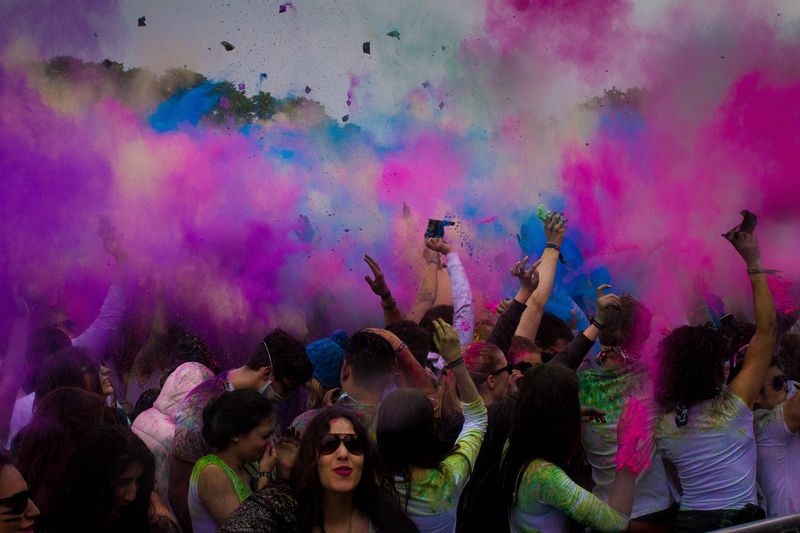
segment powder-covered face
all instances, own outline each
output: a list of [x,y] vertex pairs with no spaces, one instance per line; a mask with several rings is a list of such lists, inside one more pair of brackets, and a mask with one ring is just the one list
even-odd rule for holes
[[[350,452],[342,441],[341,441],[335,451],[329,454],[320,453],[317,466],[320,483],[323,489],[335,492],[353,492],[361,481],[364,463],[364,455]],[[340,436],[351,435],[355,436],[355,432],[349,420],[345,419],[335,419],[331,421],[329,434]]]

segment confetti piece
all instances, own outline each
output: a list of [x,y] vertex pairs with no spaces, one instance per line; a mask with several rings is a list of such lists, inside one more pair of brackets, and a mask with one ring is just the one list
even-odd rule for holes
[[341,117],[342,122],[347,122],[349,119],[349,114],[348,114]]
[[370,49],[370,42],[364,42],[362,45],[362,50],[364,54],[371,54]]
[[226,41],[222,41],[220,44],[224,47],[226,51],[231,51],[236,47],[230,43]]
[[425,88],[429,88],[431,85],[429,81],[426,81],[421,85]]
[[144,16],[138,18],[138,27],[145,27],[146,25],[146,17]]
[[346,102],[346,106],[347,104],[348,108],[351,104],[351,100],[348,99]]
[[493,222],[497,219],[497,215],[490,217],[483,220],[478,223],[479,224],[485,224]]
[[440,102],[438,106],[439,109],[441,110],[445,106],[444,102]]
[[309,94],[312,90],[309,86],[305,86],[305,90],[304,88],[306,94]]
[[279,13],[285,13],[287,9],[287,7],[285,4],[281,4],[279,7]]
[[400,40],[400,34],[398,30],[393,30],[388,33],[387,32],[387,36],[396,38],[396,39]]
[[239,91],[245,91],[245,83],[239,83],[238,86]]
[[263,72],[261,73],[260,74],[260,80],[264,80],[267,79],[267,73]]

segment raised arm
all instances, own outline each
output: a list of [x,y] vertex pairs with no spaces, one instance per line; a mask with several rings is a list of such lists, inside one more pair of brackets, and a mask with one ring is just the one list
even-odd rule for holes
[[368,276],[364,278],[374,293],[381,298],[381,306],[383,310],[384,319],[384,323],[387,324],[398,321],[403,320],[403,316],[398,307],[396,301],[393,297],[380,267],[376,261],[368,255],[364,255],[364,260],[373,272],[374,280]]
[[11,418],[17,394],[20,387],[24,369],[28,342],[29,316],[27,304],[14,290],[17,310],[17,316],[13,323],[9,338],[5,356],[0,367],[0,445],[6,442],[9,436]]
[[725,235],[744,260],[751,283],[753,296],[756,331],[749,344],[741,370],[730,384],[730,389],[752,409],[769,366],[773,355],[776,333],[776,316],[774,304],[760,260],[760,250],[755,236],[749,232],[741,231],[739,226]]
[[620,307],[620,301],[619,296],[612,294],[604,295],[603,291],[612,286],[604,284],[597,288],[598,297],[596,305],[597,309],[597,316],[583,332],[575,336],[565,349],[548,362],[548,364],[561,364],[574,370],[579,366],[594,344],[598,337],[602,327],[609,323],[609,319],[612,313],[616,313]]
[[385,329],[373,328],[367,328],[367,331],[380,335],[389,342],[395,352],[396,360],[396,368],[399,372],[403,382],[398,384],[398,387],[406,386],[407,387],[417,388],[427,395],[432,394],[436,392],[431,379],[429,375],[414,357],[407,345],[393,333]]
[[462,347],[473,341],[474,321],[474,305],[472,292],[463,266],[458,255],[453,251],[451,246],[444,239],[434,238],[428,238],[425,242],[427,247],[446,256],[447,262],[447,269],[451,284],[453,297],[453,325],[459,337]]
[[122,246],[114,228],[106,217],[101,217],[98,235],[102,238],[105,251],[114,258],[116,265],[116,272],[115,279],[108,292],[97,317],[87,329],[72,340],[72,345],[87,348],[97,357],[102,358],[108,343],[113,335],[117,332],[124,317],[127,301],[127,285],[128,281],[127,268],[127,254]]
[[564,241],[566,225],[562,214],[552,213],[545,222],[545,232],[547,244],[540,259],[541,263],[538,268],[539,276],[539,285],[528,300],[526,309],[515,334],[535,342],[536,335],[543,315],[545,306],[553,289],[557,265],[560,257],[560,247]]
[[438,293],[439,282],[438,284],[439,271],[442,267],[439,253],[425,247],[422,256],[425,259],[426,263],[421,282],[416,299],[407,317],[408,320],[418,323],[429,309],[434,306]]
[[504,354],[508,353],[515,332],[526,308],[526,303],[536,288],[539,282],[537,269],[540,264],[539,260],[527,267],[528,256],[526,256],[512,267],[511,274],[519,279],[520,286],[515,296],[505,310],[499,317],[488,339],[488,343],[493,344],[499,348]]
[[448,371],[452,372],[462,403],[469,404],[480,398],[478,391],[464,364],[463,358],[461,355],[461,346],[457,333],[454,328],[441,319],[437,319],[434,323],[434,343],[438,352],[446,361]]

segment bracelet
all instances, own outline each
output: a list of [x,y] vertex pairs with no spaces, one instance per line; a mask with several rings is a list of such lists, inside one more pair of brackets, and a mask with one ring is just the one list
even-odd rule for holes
[[563,264],[567,264],[565,259],[561,253],[561,246],[553,243],[546,243],[545,248],[544,246],[545,249],[549,248],[558,251],[559,255],[559,262]]
[[386,305],[383,300],[381,303],[382,308],[388,310],[393,308],[396,307],[396,300],[392,299],[389,303],[389,305]]
[[387,291],[385,294],[379,295],[382,300],[384,300],[388,299],[392,297],[392,294],[390,290],[387,290]]
[[590,323],[598,329],[602,331],[603,330],[604,330],[606,326],[604,325],[599,323],[595,318],[596,317],[590,317]]
[[447,364],[443,369],[443,371],[446,370],[454,368],[462,364],[464,364],[464,357],[460,357],[455,360]]
[[766,274],[766,270],[765,269],[753,268],[748,268],[748,275]]

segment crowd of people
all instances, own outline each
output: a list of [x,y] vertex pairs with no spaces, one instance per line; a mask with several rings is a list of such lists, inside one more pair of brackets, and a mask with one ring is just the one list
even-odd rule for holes
[[[151,311],[152,325],[142,345],[120,348],[136,354],[127,368],[110,361],[114,336],[126,325],[130,303],[122,282],[113,284],[94,323],[81,334],[62,308],[34,317],[16,292],[17,317],[8,337],[0,388],[0,531],[80,532],[366,532],[603,531],[702,531],[800,512],[800,374],[800,324],[796,317],[776,313],[753,228],[739,225],[725,235],[739,255],[752,289],[753,323],[727,316],[702,324],[677,327],[658,339],[651,338],[652,312],[632,295],[609,294],[610,285],[599,286],[588,327],[581,331],[545,311],[559,267],[566,226],[564,215],[554,212],[543,222],[547,243],[537,261],[524,257],[510,269],[519,290],[490,316],[477,317],[469,281],[458,255],[444,238],[426,238],[423,256],[426,266],[415,303],[403,314],[378,263],[366,255],[367,283],[382,308],[384,325],[368,324],[358,332],[337,331],[308,343],[278,328],[255,345],[242,366],[222,370],[204,340],[173,321],[160,304]],[[111,248],[120,263],[125,254]]]

